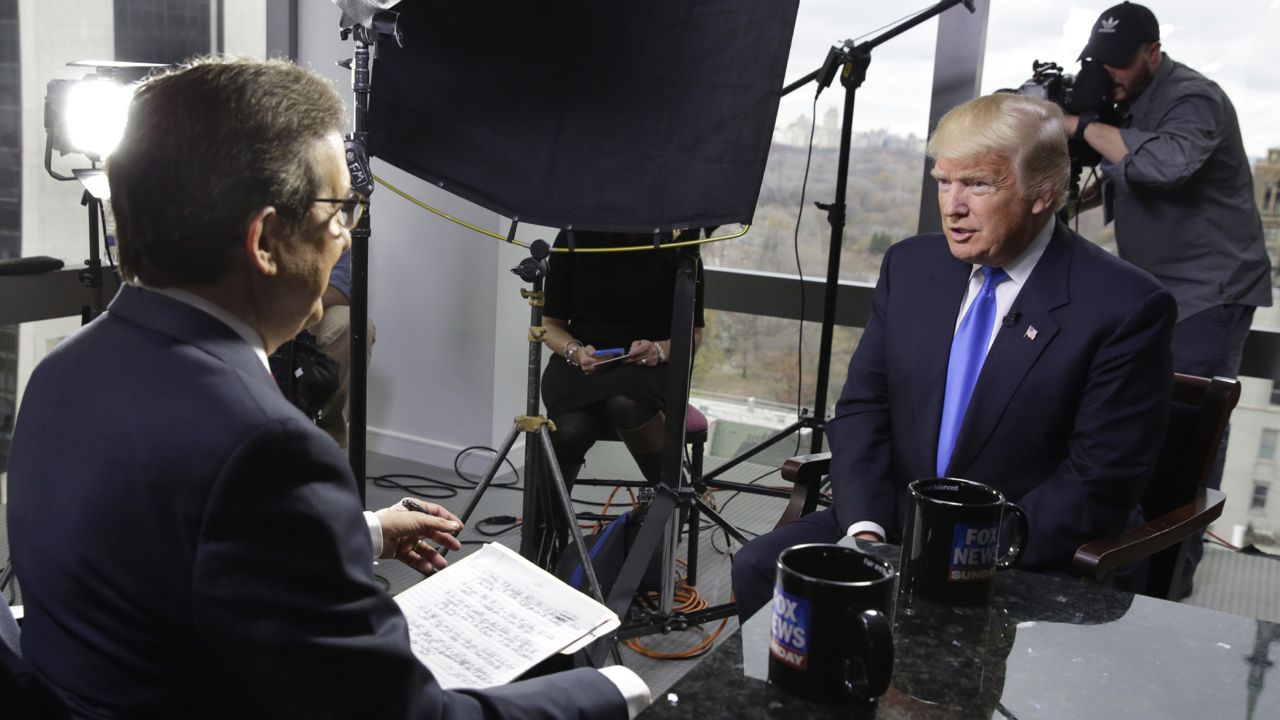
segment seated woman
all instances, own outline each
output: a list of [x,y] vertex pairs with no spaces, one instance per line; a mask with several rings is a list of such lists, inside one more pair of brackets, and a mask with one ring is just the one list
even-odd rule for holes
[[[672,354],[670,341],[677,252],[698,252],[694,248],[607,253],[552,253],[545,285],[544,325],[546,329],[545,343],[554,353],[543,374],[542,393],[548,416],[558,428],[550,436],[567,484],[572,485],[582,467],[585,454],[606,424],[615,429],[648,481],[659,481],[666,405],[667,362]],[[653,241],[647,236],[604,233],[575,233],[575,248],[643,246]],[[697,260],[693,345],[695,352],[700,343],[704,324],[701,261]],[[566,242],[562,232],[553,245],[565,248]]]

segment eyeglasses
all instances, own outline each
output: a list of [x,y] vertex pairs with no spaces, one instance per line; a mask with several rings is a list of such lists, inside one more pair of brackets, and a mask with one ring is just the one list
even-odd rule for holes
[[339,208],[335,216],[343,227],[348,230],[355,229],[368,203],[368,199],[353,189],[347,197],[342,199],[332,198],[315,198],[311,202],[322,202],[339,204]]

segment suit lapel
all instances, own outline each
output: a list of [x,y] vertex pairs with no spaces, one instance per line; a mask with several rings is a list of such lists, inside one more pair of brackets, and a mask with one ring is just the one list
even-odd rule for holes
[[1060,330],[1051,313],[1071,300],[1068,285],[1072,252],[1071,239],[1062,225],[1056,225],[1052,238],[1011,308],[1020,317],[1012,327],[1001,327],[984,363],[962,425],[948,470],[949,475],[962,476],[987,443],[1008,404],[1034,365]]
[[912,413],[921,413],[909,419],[907,427],[917,428],[916,447],[904,453],[904,458],[919,459],[921,465],[913,470],[913,477],[933,476],[936,471],[934,467],[950,351],[961,301],[972,272],[972,265],[953,258],[945,242],[941,246],[944,258],[932,268],[929,274],[930,292],[922,293],[924,300],[917,307],[917,315],[908,320],[915,328],[910,356],[912,366],[910,391],[911,401],[898,407],[909,408]]

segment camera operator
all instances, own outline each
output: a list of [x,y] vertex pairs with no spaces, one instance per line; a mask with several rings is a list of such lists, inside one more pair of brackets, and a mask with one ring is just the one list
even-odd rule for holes
[[[1113,98],[1128,117],[1119,127],[1096,121],[1092,114],[1067,115],[1062,123],[1069,137],[1083,140],[1103,157],[1100,182],[1085,189],[1079,211],[1105,202],[1106,221],[1114,220],[1119,256],[1155,275],[1176,298],[1179,313],[1173,343],[1175,371],[1202,376],[1236,377],[1255,307],[1271,305],[1270,263],[1265,249],[1249,164],[1244,150],[1235,108],[1220,87],[1199,73],[1169,58],[1162,50],[1158,22],[1148,7],[1126,2],[1102,12],[1080,57],[1102,62],[1113,81]],[[1189,594],[1191,574],[1203,551],[1197,543],[1189,554],[1184,586]],[[1209,484],[1220,487],[1226,436]]]

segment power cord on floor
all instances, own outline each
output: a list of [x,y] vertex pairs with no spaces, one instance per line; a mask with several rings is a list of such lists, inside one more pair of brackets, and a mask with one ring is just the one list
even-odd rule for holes
[[[694,658],[706,653],[713,647],[715,641],[723,632],[729,620],[726,616],[715,630],[709,633],[700,625],[691,626],[687,629],[700,637],[697,643],[688,648],[675,651],[660,651],[643,645],[638,638],[627,639],[624,643],[627,647],[641,655],[652,659],[665,660]],[[709,603],[702,597],[696,587],[687,584],[683,575],[677,574],[673,610],[683,613],[691,613],[700,611],[709,607]],[[660,599],[658,593],[652,592],[645,595],[649,601],[654,603]],[[678,561],[680,566],[687,569],[687,564],[683,561]]]

